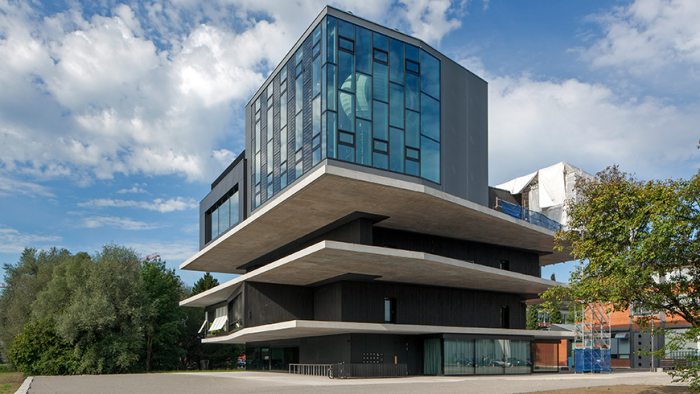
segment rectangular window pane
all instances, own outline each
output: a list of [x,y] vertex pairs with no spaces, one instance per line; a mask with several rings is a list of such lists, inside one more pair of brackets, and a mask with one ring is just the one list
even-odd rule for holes
[[406,61],[406,72],[418,75],[420,71],[419,63],[413,61],[407,60]]
[[287,124],[287,92],[283,92],[281,96],[280,101],[280,128],[285,127]]
[[261,148],[261,123],[262,122],[258,121],[255,124],[255,152],[259,152]]
[[470,375],[474,374],[474,341],[470,339],[452,339],[444,338],[444,375]]
[[404,87],[393,83],[391,83],[390,86],[390,126],[404,128]]
[[318,95],[312,102],[312,136],[316,136],[320,134],[321,130],[321,114],[320,103],[321,99]]
[[373,58],[375,62],[379,62],[384,64],[388,64],[388,53],[382,50],[378,49],[374,49],[373,52]]
[[390,130],[390,170],[398,172],[403,172],[404,168],[404,137],[403,130],[397,129],[392,127]]
[[369,74],[371,73],[372,61],[372,33],[368,30],[357,26],[356,31],[356,65],[357,71]]
[[417,47],[407,44],[405,44],[405,56],[407,60],[410,60],[415,62],[419,62],[419,50]]
[[355,100],[353,94],[346,93],[341,91],[338,96],[339,107],[338,118],[338,128],[342,130],[349,131],[354,131],[354,124],[355,120],[354,109]]
[[476,374],[503,374],[504,372],[503,350],[499,340],[489,339],[477,339],[475,342],[475,356],[476,366],[475,370]]
[[273,108],[274,107],[270,106],[267,111],[267,139],[268,141],[272,139],[274,134],[273,123]]
[[437,141],[440,141],[440,103],[436,100],[425,94],[421,94],[421,133]]
[[411,74],[406,74],[406,108],[414,110],[419,112],[420,82],[419,77]]
[[371,165],[372,139],[371,122],[367,121],[368,120],[357,119],[357,125],[356,134],[357,140],[356,149],[357,163],[367,165]]
[[303,144],[303,116],[302,118],[303,113],[301,112],[296,115],[295,128],[295,151],[297,151],[302,148]]
[[440,183],[440,144],[426,137],[421,137],[421,176],[436,183]]
[[388,104],[376,101],[373,101],[373,122],[374,138],[378,138],[388,140]]
[[408,160],[408,158],[405,162],[405,173],[409,175],[417,176],[421,175],[419,174],[420,168],[420,164],[418,161]]
[[321,34],[321,30],[320,26],[317,26],[314,30],[312,34],[312,43],[315,44],[319,43],[320,42]]
[[390,68],[390,81],[398,83],[403,84],[404,80],[404,46],[403,42],[395,39],[390,39],[390,58],[389,62]]
[[350,53],[354,53],[354,41],[351,40],[344,37],[340,37],[339,40],[339,49],[350,52]]
[[313,150],[312,155],[312,165],[314,165],[314,166],[320,162],[321,158],[321,150],[320,145],[318,148]]
[[376,140],[374,140],[374,150],[385,153],[389,152],[388,151],[388,143],[384,141]]
[[381,34],[377,33],[373,33],[373,43],[374,47],[385,51],[386,53],[388,50],[388,38],[385,36]]
[[337,62],[336,58],[337,52],[336,45],[337,35],[336,26],[337,22],[335,18],[331,17],[327,17],[326,25],[327,31],[327,54],[326,58],[328,62],[333,63]]
[[321,89],[321,79],[320,81],[321,75],[321,62],[320,58],[313,59],[312,70],[312,96],[314,97],[320,93]]
[[354,162],[355,160],[354,155],[354,151],[355,151],[354,147],[342,144],[338,144],[338,158],[341,160],[350,162]]
[[374,62],[373,81],[373,93],[374,99],[381,100],[387,102],[388,100],[388,70],[387,66]]
[[408,110],[406,112],[406,125],[405,129],[406,135],[406,145],[416,148],[419,148],[420,124],[420,113]]
[[418,160],[419,158],[419,151],[420,150],[407,147],[406,150],[406,157],[411,159]]
[[354,40],[354,32],[355,28],[353,24],[345,21],[341,19],[338,19],[338,28],[339,36],[347,38]]
[[237,190],[230,198],[230,225],[232,226],[236,225],[239,221],[239,195]]
[[295,85],[295,112],[297,113],[301,111],[303,106],[303,78],[304,77],[300,76],[296,78]]
[[280,73],[280,79],[281,81],[285,81],[287,78],[287,64],[286,64],[281,68]]
[[341,131],[338,132],[339,138],[339,142],[346,144],[353,145],[354,145],[355,141],[355,137],[354,134]]
[[356,88],[356,116],[366,119],[371,119],[372,113],[372,89],[371,85],[372,85],[371,77],[364,74],[356,73],[356,79],[357,83]]
[[211,221],[212,239],[218,237],[219,233],[219,221],[218,208],[211,213]]
[[421,87],[422,91],[427,93],[437,99],[440,98],[440,61],[423,50],[420,51],[421,75]]
[[280,132],[280,161],[283,162],[287,160],[287,146],[288,142],[287,129],[285,126]]
[[388,167],[388,158],[387,154],[383,153],[375,152],[373,154],[373,167],[383,169],[387,169]]
[[354,90],[354,59],[353,55],[345,52],[340,52],[338,56],[339,56],[338,77],[339,84],[339,88],[346,91],[353,92]]
[[295,179],[298,179],[303,173],[303,160],[300,160],[296,162],[295,169]]
[[335,111],[336,109],[336,66],[329,64],[327,67],[327,109]]
[[269,199],[273,194],[274,179],[272,173],[269,173],[267,179],[267,198]]
[[329,158],[336,158],[336,145],[337,147],[336,138],[336,112],[326,112],[327,129],[326,132],[328,138],[327,149],[327,154]]

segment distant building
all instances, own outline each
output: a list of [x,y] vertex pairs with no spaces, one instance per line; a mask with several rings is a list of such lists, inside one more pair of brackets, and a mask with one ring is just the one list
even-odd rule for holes
[[569,260],[568,252],[553,251],[553,230],[489,208],[487,144],[487,83],[420,40],[327,6],[246,105],[246,149],[213,183],[208,195],[200,202],[200,251],[183,263],[182,269],[234,273],[241,276],[180,302],[184,306],[205,308],[206,318],[201,327],[205,343],[245,343],[248,369],[286,369],[342,364],[350,374],[417,375],[517,374],[555,370],[560,340],[572,334],[525,329],[525,301],[558,283],[540,278],[540,266]]

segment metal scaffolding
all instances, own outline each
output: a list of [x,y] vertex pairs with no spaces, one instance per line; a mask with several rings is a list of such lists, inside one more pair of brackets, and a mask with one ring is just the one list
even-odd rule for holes
[[599,303],[584,303],[574,309],[575,323],[575,336],[573,350],[575,372],[612,372],[610,360],[611,336],[610,313],[607,311],[605,306]]

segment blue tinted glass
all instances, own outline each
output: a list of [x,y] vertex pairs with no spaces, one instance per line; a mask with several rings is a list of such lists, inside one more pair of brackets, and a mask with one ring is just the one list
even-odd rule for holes
[[417,47],[407,44],[405,44],[405,56],[407,60],[410,60],[415,62],[419,62],[419,50]]
[[316,58],[313,62],[312,69],[312,97],[314,97],[321,92],[321,63],[320,58]]
[[374,138],[378,138],[388,140],[388,105],[385,103],[374,101],[373,104],[373,110],[374,114],[373,120]]
[[420,71],[419,64],[415,62],[408,60],[406,60],[406,71],[411,73],[418,74],[419,74]]
[[230,204],[231,202],[230,211],[230,223],[232,226],[238,223],[239,221],[239,202],[238,191],[236,191],[230,198]]
[[387,169],[388,167],[388,158],[387,154],[383,153],[374,152],[373,155],[373,166],[377,168],[383,169]]
[[281,95],[280,100],[280,127],[282,127],[286,126],[287,122],[287,92],[285,92]]
[[300,112],[296,115],[295,122],[295,151],[297,151],[301,149],[303,145],[303,114],[304,113]]
[[302,109],[303,103],[303,80],[302,76],[300,76],[296,78],[295,85],[295,111],[299,113]]
[[338,28],[339,36],[345,37],[354,40],[354,32],[355,28],[353,24],[345,21],[341,19],[338,19]]
[[419,151],[420,150],[407,147],[406,150],[406,157],[412,159],[418,160],[419,158]]
[[326,112],[326,116],[327,126],[326,130],[327,136],[327,154],[329,158],[336,158],[336,112]]
[[390,79],[391,81],[403,84],[404,76],[404,44],[400,41],[391,38],[390,45],[390,58],[389,62],[390,68]]
[[390,126],[402,128],[404,127],[404,90],[403,86],[392,83],[390,85]]
[[354,134],[341,131],[339,131],[338,134],[338,138],[339,142],[347,144],[354,145],[355,141],[355,137]]
[[407,110],[406,113],[406,126],[405,130],[406,134],[406,145],[417,148],[419,147],[420,125],[420,117],[419,113],[413,111]]
[[347,39],[343,37],[339,37],[339,49],[342,49],[346,51],[353,52],[354,52],[354,42],[351,40]]
[[357,162],[361,164],[369,165],[371,164],[372,144],[372,139],[371,122],[357,118],[356,136],[357,140],[356,148]]
[[440,99],[440,63],[436,58],[421,49],[420,53],[421,73],[421,89],[435,98]]
[[381,49],[385,51],[388,51],[388,38],[385,36],[378,33],[373,33],[373,44],[375,48],[377,48]]
[[356,72],[356,116],[366,119],[371,119],[372,101],[372,90],[371,77]]
[[418,111],[420,109],[419,106],[420,89],[419,86],[420,82],[418,76],[410,74],[406,74],[406,108]]
[[316,136],[320,134],[321,128],[321,115],[320,104],[321,98],[319,96],[312,100],[312,136]]
[[425,137],[421,137],[421,176],[436,183],[440,183],[440,144]]
[[218,208],[212,212],[210,216],[211,220],[211,228],[212,238],[218,237],[219,233],[219,221]]
[[394,128],[390,128],[390,168],[392,171],[403,172],[404,164],[404,139],[403,130],[398,129]]
[[295,169],[295,178],[299,178],[303,173],[303,160],[300,160],[296,162]]
[[287,129],[285,126],[280,132],[280,161],[284,161],[283,162],[287,160],[287,152],[288,136]]
[[388,53],[378,49],[374,49],[373,56],[374,60],[378,62],[380,62],[386,64],[388,63]]
[[384,153],[388,152],[388,144],[387,142],[378,140],[374,140],[374,149],[375,151],[384,152]]
[[388,101],[388,70],[387,66],[374,62],[373,83],[374,81],[373,88],[374,98],[380,100],[384,101]]
[[425,94],[421,94],[421,133],[437,141],[440,141],[440,103],[436,100]]
[[369,74],[371,73],[372,47],[372,33],[368,30],[357,26],[356,31],[356,70],[362,72]]
[[328,62],[335,63],[337,62],[336,57],[337,53],[336,46],[336,40],[337,36],[336,29],[336,19],[332,17],[327,17],[327,54],[326,58]]
[[281,68],[280,73],[280,79],[281,81],[285,81],[287,77],[287,66],[286,64]]
[[321,30],[320,26],[317,26],[313,32],[312,37],[313,35],[313,44],[315,44],[319,42],[321,37]]
[[319,163],[321,159],[321,149],[320,147],[312,151],[312,165],[315,165]]
[[338,70],[339,89],[345,90],[350,92],[354,91],[354,59],[353,55],[345,52],[340,51],[339,54],[339,65]]
[[419,176],[420,167],[420,163],[418,161],[406,160],[405,163],[405,173],[409,175],[418,176]]
[[327,108],[330,110],[336,110],[336,65],[327,64]]
[[356,150],[352,147],[347,145],[339,144],[338,147],[338,158],[345,161],[354,162],[355,160],[354,155],[355,155],[354,151]]
[[342,130],[350,131],[354,131],[354,124],[355,120],[354,109],[354,95],[340,91],[339,96],[338,128]]
[[315,58],[319,55],[320,55],[321,49],[320,44],[315,44],[312,51],[312,57]]

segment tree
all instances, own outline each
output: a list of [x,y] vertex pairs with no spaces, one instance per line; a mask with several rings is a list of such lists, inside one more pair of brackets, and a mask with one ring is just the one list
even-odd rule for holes
[[145,260],[141,266],[141,272],[144,288],[144,316],[143,320],[145,340],[145,370],[150,371],[154,368],[159,370],[174,369],[184,354],[184,350],[177,345],[182,333],[186,316],[179,304],[183,288],[182,282],[173,269],[167,269],[165,263],[159,258]]
[[9,346],[8,355],[14,366],[28,375],[62,375],[75,373],[75,369],[77,362],[72,346],[55,332],[52,320],[43,320],[28,323],[22,329],[20,333],[16,335]]
[[192,296],[195,295],[219,285],[218,280],[212,276],[209,272],[206,272],[201,278],[196,281],[192,289],[191,294]]
[[555,281],[556,281],[556,277],[554,273],[553,272],[550,276],[550,280]]
[[[570,245],[572,256],[582,261],[572,274],[569,288],[552,288],[542,296],[553,302],[568,300],[580,302],[600,302],[608,304],[615,310],[625,310],[633,305],[649,310],[683,318],[693,327],[690,337],[700,335],[700,201],[700,171],[688,180],[662,180],[642,182],[614,167],[609,167],[591,180],[582,179],[577,183],[578,199],[567,203],[570,229],[557,234],[558,248]],[[696,365],[696,384],[700,385]]]

